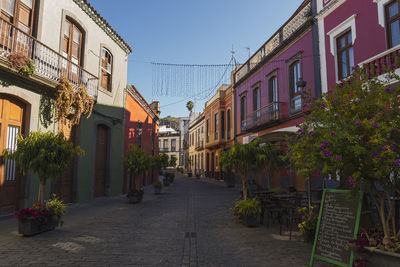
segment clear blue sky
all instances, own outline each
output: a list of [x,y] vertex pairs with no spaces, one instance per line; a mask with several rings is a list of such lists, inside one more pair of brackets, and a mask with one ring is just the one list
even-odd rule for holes
[[[185,64],[228,64],[231,58],[231,48],[233,43],[236,51],[235,57],[240,64],[248,59],[248,52],[245,47],[250,47],[253,54],[291,15],[304,0],[157,0],[88,0],[133,49],[128,61],[128,84],[132,82],[149,103],[153,100],[161,101],[161,118],[168,115],[177,116],[187,116],[186,101],[163,108],[164,106],[181,100],[185,97],[158,97],[152,95],[152,66],[148,62],[155,62]],[[204,101],[196,103],[196,111],[201,111],[204,106]]]

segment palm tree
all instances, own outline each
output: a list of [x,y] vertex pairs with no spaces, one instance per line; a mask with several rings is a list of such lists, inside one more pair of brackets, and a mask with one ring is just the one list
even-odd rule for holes
[[186,106],[190,113],[191,114],[194,107],[194,105],[193,100],[192,102],[191,100],[187,102]]

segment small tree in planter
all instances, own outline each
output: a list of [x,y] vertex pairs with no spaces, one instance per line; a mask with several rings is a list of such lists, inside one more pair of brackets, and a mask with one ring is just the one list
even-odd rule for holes
[[32,171],[38,175],[39,181],[38,204],[31,208],[25,208],[15,214],[20,223],[19,229],[21,234],[30,235],[51,229],[52,216],[58,216],[58,220],[63,215],[62,204],[56,198],[44,205],[44,193],[46,181],[50,179],[54,179],[60,175],[68,166],[72,157],[85,154],[79,147],[74,147],[73,144],[67,141],[62,133],[56,134],[49,132],[43,133],[39,131],[37,132],[31,132],[29,136],[25,137],[19,136],[17,142],[17,150],[13,152],[4,151],[4,157],[10,160],[14,160],[16,164],[25,176],[28,171]]
[[238,219],[247,226],[250,227],[254,227],[258,225],[259,221],[259,217],[261,213],[261,207],[259,201],[255,198],[253,199],[249,199],[237,201],[233,209],[234,214],[237,218]]
[[65,139],[63,133],[55,134],[51,132],[42,133],[44,132],[36,131],[38,132],[31,132],[29,136],[25,137],[19,136],[17,142],[17,150],[14,152],[4,151],[4,157],[7,159],[14,160],[24,175],[29,171],[32,171],[38,175],[40,183],[39,186],[38,201],[42,207],[44,203],[44,189],[47,180],[54,179],[60,175],[68,166],[72,157],[75,156],[84,154],[83,150],[81,150],[79,146],[75,147]]
[[241,177],[243,193],[243,199],[247,201],[248,178],[248,174],[251,168],[254,164],[256,162],[257,148],[259,144],[258,141],[254,141],[247,144],[241,144],[237,142],[232,148],[229,152],[230,153],[229,157],[231,161],[232,165],[230,165],[235,167],[235,172]]
[[161,182],[159,181],[157,181],[153,183],[154,191],[154,192],[156,195],[160,194],[163,186]]
[[130,144],[125,160],[125,164],[130,175],[130,190],[127,195],[131,203],[136,203],[141,201],[143,196],[143,190],[140,185],[139,181],[138,176],[148,170],[148,156],[142,149],[135,145]]
[[399,102],[400,86],[388,86],[389,82],[400,81],[399,77],[392,72],[388,73],[387,80],[380,80],[375,77],[370,77],[365,69],[356,69],[352,77],[338,85],[319,99],[314,101],[309,97],[305,105],[309,106],[311,113],[304,121],[296,135],[288,142],[288,156],[294,167],[303,177],[310,178],[316,169],[320,169],[322,175],[340,181],[341,188],[350,188],[355,195],[360,189],[369,192],[379,213],[383,235],[382,242],[390,247],[394,239],[400,237],[394,216],[395,205],[393,196],[400,193],[400,121]]

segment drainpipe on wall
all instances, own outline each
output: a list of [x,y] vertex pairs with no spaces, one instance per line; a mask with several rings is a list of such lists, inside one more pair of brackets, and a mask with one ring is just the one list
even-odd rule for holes
[[236,131],[237,125],[237,107],[236,109],[237,105],[236,100],[237,102],[236,97],[236,90],[237,89],[233,88],[233,95],[234,99],[233,103],[234,117],[233,115],[234,119],[234,144],[236,143],[237,139]]
[[319,36],[317,19],[315,17],[317,14],[317,0],[312,0],[311,3],[312,16],[313,20],[312,29],[312,41],[313,53],[314,73],[315,95],[316,98],[320,98],[322,94],[321,72],[320,61],[319,40]]

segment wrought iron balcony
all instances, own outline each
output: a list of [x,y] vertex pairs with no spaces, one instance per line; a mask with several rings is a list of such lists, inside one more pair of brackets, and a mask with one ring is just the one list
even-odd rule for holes
[[168,148],[159,148],[159,152],[170,152],[170,149]]
[[273,102],[262,108],[251,113],[247,115],[245,120],[241,121],[241,130],[242,132],[253,128],[262,126],[267,124],[281,119],[281,103],[277,102]]
[[71,84],[75,89],[84,86],[89,94],[95,99],[97,99],[98,91],[98,77],[90,73],[52,49],[39,41],[33,37],[2,19],[0,19],[0,58],[7,60],[9,56],[15,53],[21,53],[23,54],[32,60],[35,66],[35,75],[50,81],[58,83],[63,77],[67,78]]

